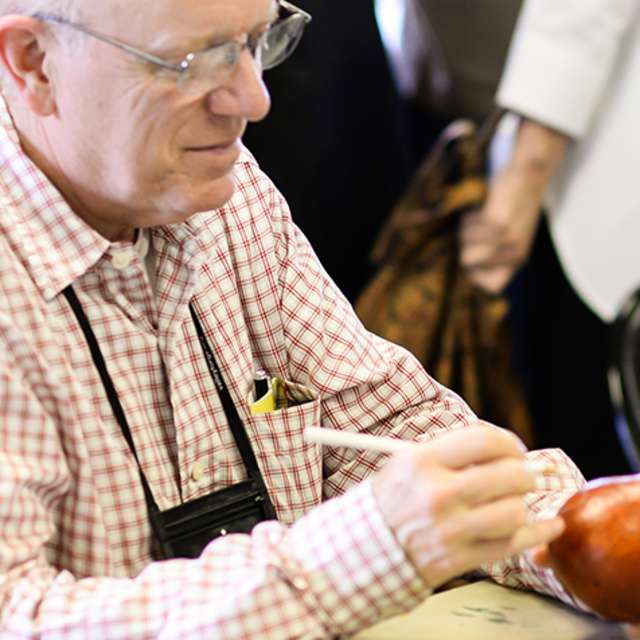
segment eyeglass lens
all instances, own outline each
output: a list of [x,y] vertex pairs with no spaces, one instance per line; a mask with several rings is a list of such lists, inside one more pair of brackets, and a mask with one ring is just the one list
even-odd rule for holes
[[293,15],[279,23],[275,24],[268,32],[265,39],[262,60],[263,69],[268,70],[280,64],[290,56],[299,44],[306,24],[304,18],[299,15]]
[[[196,54],[188,72],[183,75],[180,84],[184,90],[195,93],[210,90],[215,86],[222,86],[232,73],[245,45],[237,42],[228,42],[224,46]],[[293,15],[273,25],[258,41],[253,55],[256,66],[262,70],[269,70],[282,63],[293,53],[300,41],[304,31],[305,21],[301,16]]]

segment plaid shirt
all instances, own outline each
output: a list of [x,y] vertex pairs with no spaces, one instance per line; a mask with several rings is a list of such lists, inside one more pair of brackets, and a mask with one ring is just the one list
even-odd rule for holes
[[[251,638],[326,637],[356,632],[387,614],[412,608],[427,591],[385,524],[366,479],[385,460],[381,455],[320,447],[303,442],[302,428],[318,424],[410,439],[431,438],[443,431],[463,427],[474,418],[464,402],[429,378],[416,360],[405,351],[366,332],[292,221],[284,200],[246,152],[235,167],[237,193],[224,209],[195,216],[185,224],[155,228],[150,235],[156,260],[155,289],[150,285],[143,260],[128,243],[109,243],[75,215],[48,180],[23,153],[6,107],[2,105],[0,121],[0,628],[1,638]],[[152,562],[146,504],[135,463],[110,407],[79,326],[61,292],[71,282],[95,332],[129,422],[141,464],[161,510],[244,480],[245,473],[203,356],[187,306],[192,300],[250,437],[280,520],[259,525],[252,535],[229,536],[210,543],[199,559]],[[250,416],[246,399],[257,366],[273,374],[302,383],[317,393],[318,400],[260,416]],[[547,491],[529,496],[533,513],[552,513],[582,481],[578,471],[558,452],[544,452],[559,468]],[[522,557],[490,568],[495,579],[560,594],[557,583]]]

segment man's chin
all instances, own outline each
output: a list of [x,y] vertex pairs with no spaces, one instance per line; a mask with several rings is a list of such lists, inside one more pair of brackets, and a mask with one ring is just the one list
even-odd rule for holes
[[215,185],[212,184],[211,200],[210,200],[206,210],[218,209],[226,205],[232,198],[236,190],[236,186],[235,171],[232,169],[227,175],[215,181]]
[[[156,212],[165,212],[153,214],[156,225],[175,224],[180,224],[185,222],[194,215],[219,209],[227,204],[233,196],[236,184],[233,170],[226,175],[212,179],[187,180],[174,185],[171,190],[162,194],[152,209]],[[143,226],[155,226],[146,224]]]
[[218,209],[226,205],[231,199],[235,191],[236,185],[234,172],[232,171],[222,177],[217,178],[205,184],[203,188],[196,193],[191,192],[190,201],[187,207],[192,213],[200,213]]

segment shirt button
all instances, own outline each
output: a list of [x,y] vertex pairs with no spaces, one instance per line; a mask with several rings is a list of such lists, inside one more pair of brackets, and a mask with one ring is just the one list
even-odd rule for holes
[[304,591],[309,588],[309,584],[307,580],[301,576],[293,577],[292,584],[295,589],[299,591]]
[[112,259],[112,264],[114,268],[120,270],[128,268],[132,261],[133,256],[131,251],[118,251],[113,254]]
[[190,474],[191,480],[195,482],[199,482],[203,478],[205,470],[204,464],[201,462],[197,462],[192,465]]

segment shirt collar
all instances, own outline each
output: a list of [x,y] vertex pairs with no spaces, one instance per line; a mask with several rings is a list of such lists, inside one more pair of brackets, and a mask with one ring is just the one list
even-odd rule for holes
[[[0,93],[0,233],[7,237],[17,257],[22,263],[45,300],[51,300],[98,263],[106,253],[115,251],[122,247],[122,243],[112,243],[92,228],[72,210],[58,190],[22,149],[17,131],[4,97]],[[196,266],[201,259],[197,238],[210,212],[195,215],[183,224],[158,227],[155,232],[165,235],[167,239],[181,245]],[[256,163],[253,157],[244,146],[237,164]],[[147,254],[143,246],[137,245],[135,250]]]
[[94,266],[110,246],[110,242],[94,230],[73,212],[62,196],[44,174],[32,161],[22,149],[16,129],[4,98],[0,96],[0,232],[7,237],[15,253],[46,300],[52,299],[66,287]]

